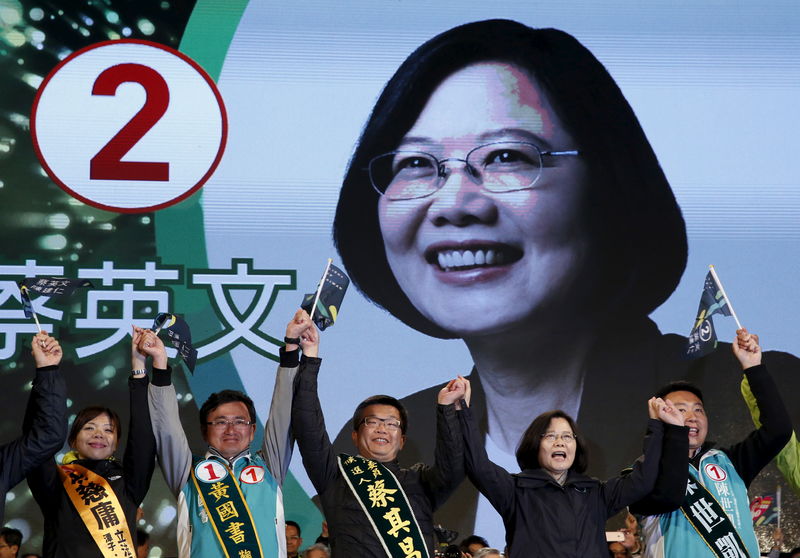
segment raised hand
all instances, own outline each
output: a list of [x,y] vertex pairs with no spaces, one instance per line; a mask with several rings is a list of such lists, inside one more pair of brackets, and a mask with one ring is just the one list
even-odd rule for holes
[[132,370],[144,369],[147,357],[153,357],[153,368],[166,369],[168,364],[166,349],[161,339],[151,330],[133,326],[132,343]]
[[654,397],[648,401],[649,414],[650,418],[660,420],[666,423],[678,426],[684,426],[684,415],[677,410],[669,399],[665,400]]
[[[286,327],[286,338],[299,338],[302,351],[308,357],[318,357],[319,333],[316,327],[305,310],[299,309],[294,315]],[[298,345],[287,343],[286,350],[295,350]]]
[[739,361],[743,369],[746,369],[761,364],[762,351],[759,342],[758,335],[749,333],[745,328],[737,330],[737,338],[732,344],[732,349],[736,357]]
[[37,368],[41,368],[47,366],[59,365],[63,356],[63,352],[57,339],[48,335],[45,331],[41,331],[33,337],[31,345],[33,357]]
[[461,400],[465,401],[468,407],[471,394],[471,388],[469,380],[459,375],[454,379],[449,381],[447,385],[440,390],[437,397],[437,402],[442,405],[455,404],[457,410],[461,410]]

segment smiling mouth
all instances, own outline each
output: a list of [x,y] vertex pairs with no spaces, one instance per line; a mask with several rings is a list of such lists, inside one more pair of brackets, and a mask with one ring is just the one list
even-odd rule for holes
[[376,438],[372,441],[376,443],[382,444],[386,443],[387,445],[389,442],[389,440],[385,438]]
[[503,244],[492,244],[492,245],[461,247],[430,247],[425,254],[425,258],[428,263],[436,266],[442,271],[460,271],[512,264],[521,259],[523,254],[521,250],[512,246]]
[[696,428],[690,427],[689,430],[689,435],[697,435],[699,432],[700,431]]

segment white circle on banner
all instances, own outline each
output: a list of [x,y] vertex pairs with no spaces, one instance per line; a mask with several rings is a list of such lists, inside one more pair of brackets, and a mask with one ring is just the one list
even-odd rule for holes
[[699,330],[700,339],[705,342],[709,341],[711,339],[713,328],[709,319],[705,319],[702,324]]
[[704,465],[704,470],[707,477],[717,482],[721,482],[727,479],[727,474],[725,470],[717,464],[712,464]]
[[263,467],[251,465],[244,468],[241,473],[239,478],[241,482],[248,484],[256,484],[262,482],[264,478],[265,473]]
[[197,191],[213,173],[222,157],[227,137],[227,117],[222,98],[212,79],[193,61],[184,54],[159,44],[140,40],[125,39],[98,43],[77,51],[65,59],[45,78],[36,95],[31,116],[31,132],[37,156],[48,175],[70,195],[97,208],[127,213],[152,211],[173,205]]
[[211,483],[219,481],[229,476],[227,468],[217,461],[209,459],[199,462],[195,467],[195,475],[198,480],[207,483]]

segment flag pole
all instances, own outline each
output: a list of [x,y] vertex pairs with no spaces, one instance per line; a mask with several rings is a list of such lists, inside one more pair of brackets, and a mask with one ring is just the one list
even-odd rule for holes
[[732,306],[730,299],[727,294],[717,274],[713,265],[709,265],[709,269],[716,284],[722,294],[726,300],[732,316],[736,322],[737,326],[737,329],[742,329],[742,326]]
[[776,492],[777,508],[777,528],[781,530],[781,487],[778,483]]
[[319,283],[311,309],[310,318],[313,323],[313,315],[316,310],[316,306],[319,300],[321,293],[322,288],[324,284],[325,278],[326,278],[332,263],[332,258],[328,258],[325,270]]
[[21,296],[25,296],[30,304],[31,313],[37,327],[37,333],[43,331],[39,322],[38,317],[33,307],[33,304],[29,294],[28,293],[29,289],[23,285],[20,290],[25,289]]

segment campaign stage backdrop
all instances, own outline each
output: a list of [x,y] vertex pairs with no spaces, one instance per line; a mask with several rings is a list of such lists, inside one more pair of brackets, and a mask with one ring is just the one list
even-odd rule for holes
[[[158,311],[176,312],[188,321],[199,356],[194,374],[174,361],[182,418],[195,452],[204,450],[196,420],[198,403],[220,388],[243,389],[254,399],[261,424],[266,418],[284,327],[306,293],[313,291],[329,257],[342,264],[331,234],[343,179],[363,128],[385,84],[410,53],[436,34],[466,22],[506,17],[536,28],[553,27],[574,35],[605,66],[634,110],[680,205],[688,240],[688,259],[677,288],[648,318],[621,306],[599,304],[608,320],[570,306],[569,315],[544,323],[535,296],[551,301],[563,284],[584,293],[592,290],[591,272],[568,266],[561,278],[534,255],[554,242],[540,229],[536,204],[505,213],[503,194],[493,194],[500,218],[535,236],[512,239],[499,275],[526,271],[536,278],[529,290],[488,294],[482,263],[447,263],[423,253],[404,261],[395,250],[388,258],[405,298],[451,338],[439,339],[406,325],[351,286],[335,325],[321,334],[320,396],[330,437],[348,452],[348,423],[355,405],[369,394],[386,393],[403,399],[410,407],[409,441],[399,461],[431,460],[436,385],[470,371],[483,406],[489,456],[513,472],[515,436],[538,413],[556,405],[567,408],[590,435],[594,475],[611,475],[637,456],[646,418],[646,396],[661,379],[683,374],[685,367],[667,367],[675,355],[642,355],[641,346],[675,345],[692,327],[708,264],[714,263],[741,323],[760,335],[764,350],[800,353],[796,326],[800,200],[797,166],[800,81],[800,11],[793,2],[776,0],[758,3],[591,1],[424,2],[417,0],[288,3],[263,0],[96,0],[81,2],[0,0],[0,384],[3,394],[2,442],[18,436],[33,367],[28,346],[36,326],[22,314],[17,282],[28,276],[64,276],[90,279],[95,287],[63,301],[33,298],[43,327],[64,345],[71,415],[91,403],[114,406],[126,422],[131,322],[148,328]],[[713,373],[686,372],[705,389],[712,438],[724,444],[743,438],[752,423],[737,394],[740,375],[732,358],[719,356]],[[494,547],[505,545],[501,521],[485,501],[477,500],[468,482],[435,519],[446,528],[485,536]],[[520,327],[530,329],[529,373],[513,382],[557,391],[527,404],[497,392],[489,363],[520,351]],[[175,503],[157,471],[141,525],[153,535],[153,556],[174,556]],[[315,494],[296,451],[285,496],[288,518],[301,522],[306,546],[319,534],[322,515],[309,499]],[[9,493],[5,521],[26,534],[25,550],[41,547],[42,527],[37,508],[24,483]],[[792,389],[800,377],[795,358],[782,357],[773,371],[796,422],[799,414]],[[789,542],[800,544],[798,496],[783,490],[783,525]],[[486,108],[462,103],[456,119],[429,117],[444,138],[455,123],[470,122]],[[393,250],[388,234],[413,235],[408,200],[398,202],[400,230],[383,223],[383,241]],[[751,496],[773,493],[781,477],[773,466],[752,485]],[[572,383],[560,382],[542,372],[549,362],[571,363]],[[732,341],[736,327],[732,318],[715,317],[719,340]],[[568,206],[560,204],[553,214],[578,231]],[[493,223],[481,222],[480,251],[489,243]],[[133,64],[134,79],[110,69],[121,63]],[[626,238],[647,248],[638,228],[631,226]],[[492,397],[524,412],[505,415]],[[500,346],[505,336],[509,346],[487,351],[481,338]],[[364,200],[378,197],[365,178]],[[132,129],[128,123],[137,112],[145,120]],[[441,309],[426,306],[429,300],[444,301]],[[603,338],[603,351],[589,349]]]

